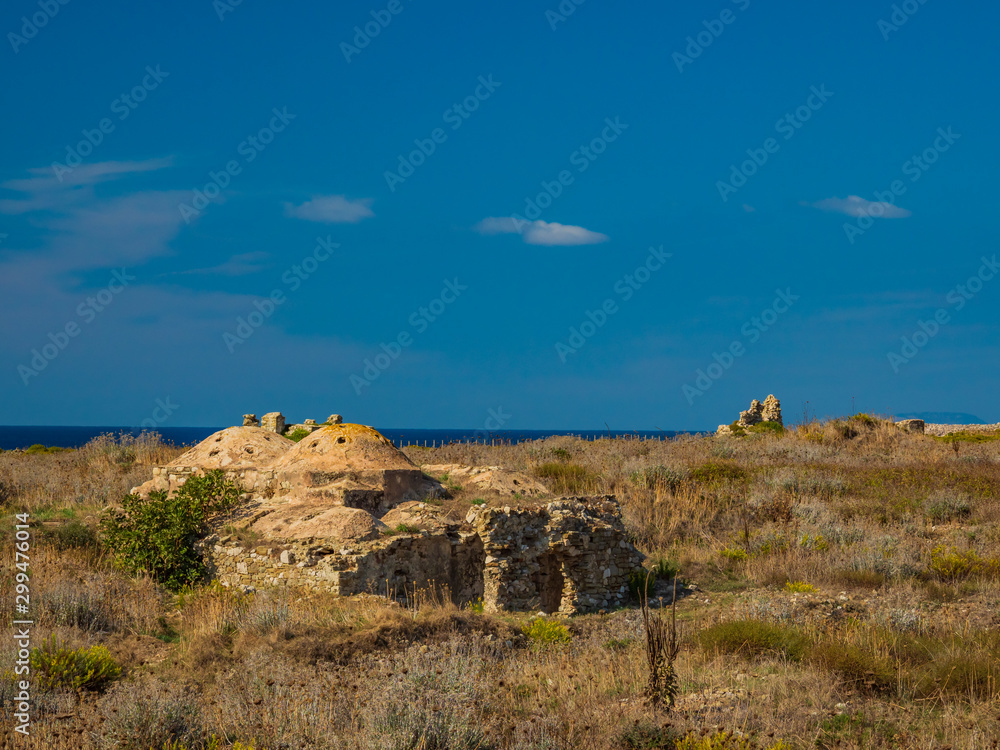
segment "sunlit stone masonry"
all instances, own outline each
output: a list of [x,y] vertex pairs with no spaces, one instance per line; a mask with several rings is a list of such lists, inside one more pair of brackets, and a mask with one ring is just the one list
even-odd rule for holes
[[414,464],[371,426],[330,422],[295,442],[269,429],[279,421],[266,414],[259,427],[251,425],[256,415],[245,415],[244,426],[221,430],[165,466],[155,467],[152,480],[132,491],[143,496],[154,490],[173,492],[192,476],[219,469],[245,489],[244,501],[198,544],[213,578],[228,586],[255,589],[270,586],[292,586],[327,590],[342,595],[370,593],[396,597],[413,595],[414,590],[434,588],[461,604],[481,598],[486,611],[538,611],[571,614],[615,607],[627,601],[629,574],[641,567],[643,556],[628,539],[617,501],[612,496],[545,498],[546,489],[530,477],[498,467],[423,466],[447,478],[448,484],[490,494],[490,502],[472,506],[464,519],[447,514],[442,503],[449,491],[441,482]]

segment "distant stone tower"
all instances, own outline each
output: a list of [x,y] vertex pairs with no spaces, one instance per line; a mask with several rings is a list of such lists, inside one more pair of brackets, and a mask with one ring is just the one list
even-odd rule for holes
[[275,433],[281,435],[285,433],[285,419],[282,413],[278,412],[272,412],[264,415],[261,420],[261,428]]

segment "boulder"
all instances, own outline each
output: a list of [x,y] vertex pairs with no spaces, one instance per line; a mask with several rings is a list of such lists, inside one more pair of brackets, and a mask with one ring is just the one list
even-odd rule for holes
[[897,427],[906,431],[915,433],[924,434],[925,430],[925,422],[921,419],[905,419],[895,423]]

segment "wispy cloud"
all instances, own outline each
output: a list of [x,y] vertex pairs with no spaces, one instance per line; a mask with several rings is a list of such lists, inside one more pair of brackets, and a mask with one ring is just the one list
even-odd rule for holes
[[528,222],[509,217],[487,217],[474,226],[474,230],[484,235],[505,234],[520,234],[526,244],[549,246],[573,246],[604,243],[609,240],[608,236],[579,226],[551,223],[539,220]]
[[253,274],[265,269],[269,266],[270,254],[261,250],[233,256],[223,263],[210,267],[189,269],[177,273],[182,274],[192,274],[238,276]]
[[812,203],[805,204],[824,211],[841,213],[854,217],[869,216],[875,218],[905,218],[913,215],[910,211],[899,207],[887,202],[879,201],[870,201],[855,195],[850,195],[845,199],[834,197],[825,199]]
[[376,216],[371,209],[372,199],[364,199],[350,200],[344,195],[332,195],[326,196],[318,195],[297,206],[288,202],[284,203],[286,216],[317,222],[332,223],[354,223]]
[[57,178],[51,168],[44,167],[28,169],[30,177],[10,180],[0,183],[0,188],[24,194],[22,198],[0,200],[0,214],[21,214],[38,210],[50,210],[64,212],[72,206],[93,199],[93,185],[128,175],[158,170],[173,165],[172,157],[139,161],[113,161],[82,165],[64,174],[62,179]]

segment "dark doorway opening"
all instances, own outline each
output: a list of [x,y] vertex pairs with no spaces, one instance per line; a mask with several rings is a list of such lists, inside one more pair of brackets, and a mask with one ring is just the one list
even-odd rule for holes
[[537,586],[540,598],[540,608],[544,613],[557,613],[561,605],[563,591],[565,583],[561,563],[554,552],[542,553],[538,559],[540,568],[538,573]]

